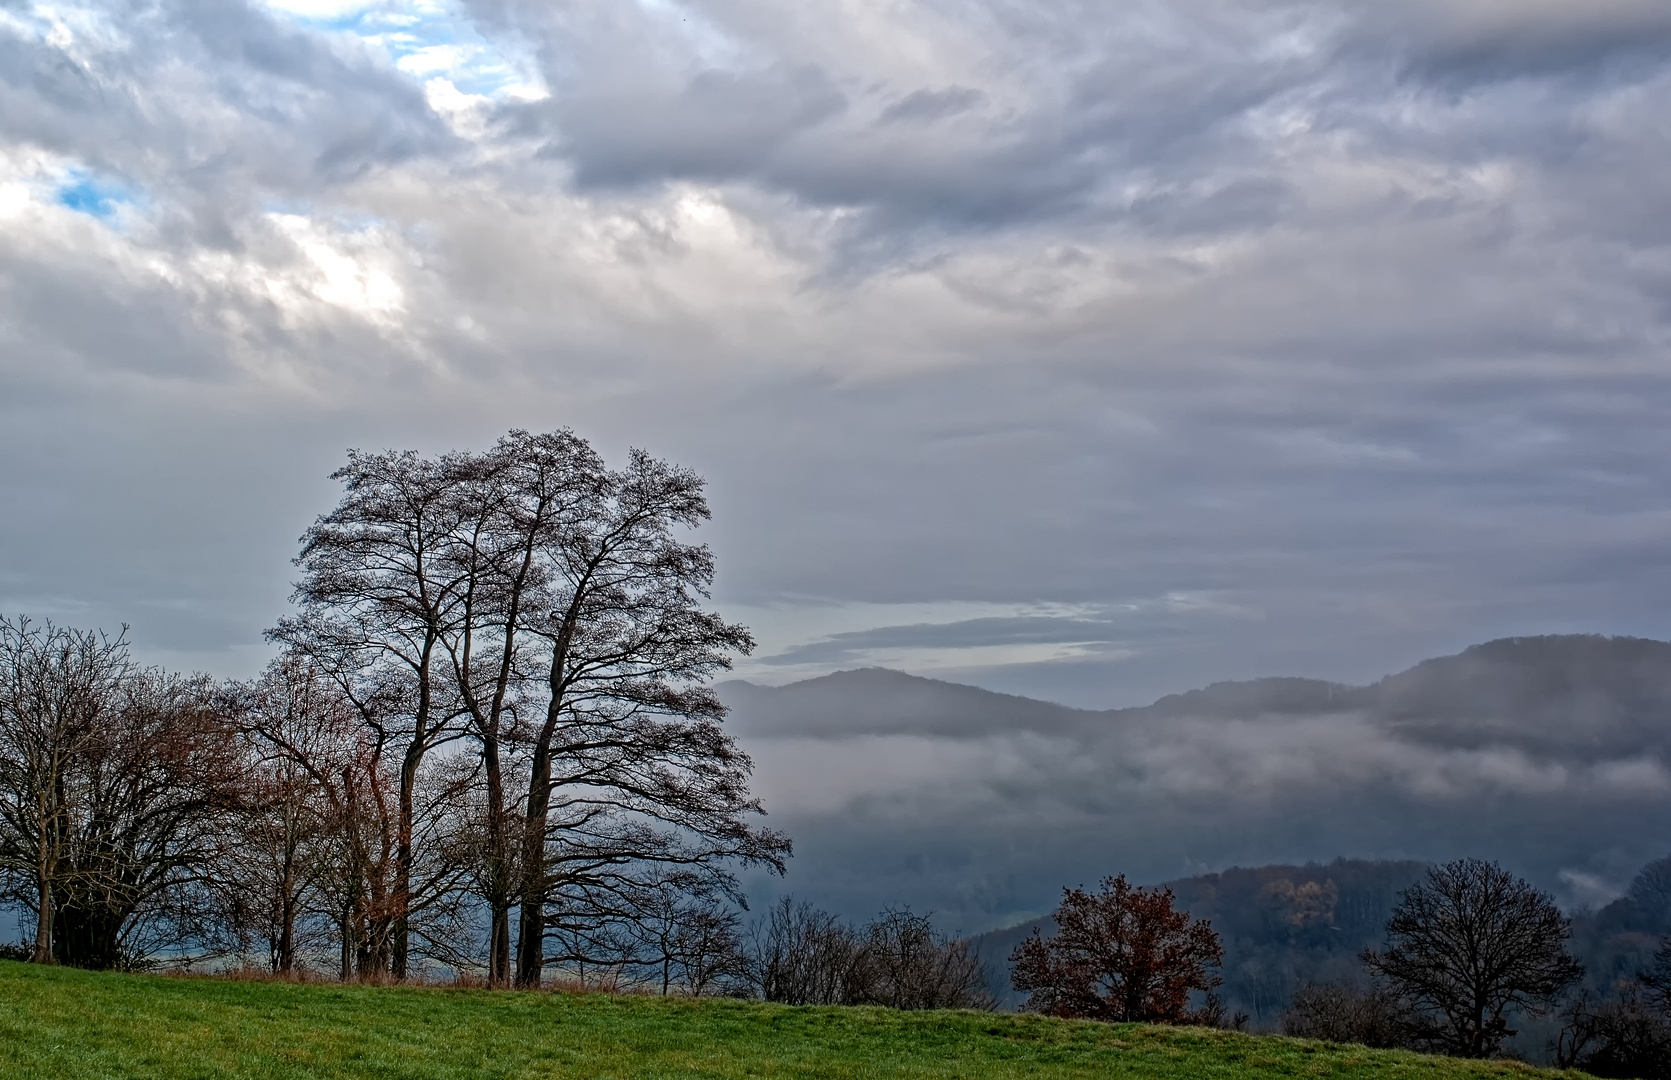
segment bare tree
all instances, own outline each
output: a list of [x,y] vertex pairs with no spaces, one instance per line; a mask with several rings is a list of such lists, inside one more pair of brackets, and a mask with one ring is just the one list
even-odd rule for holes
[[653,883],[632,899],[623,939],[631,953],[631,965],[665,996],[676,989],[697,998],[743,979],[738,910],[712,896],[693,893],[676,877]]
[[[731,864],[762,864],[781,872],[790,845],[786,837],[748,822],[762,810],[746,789],[753,763],[718,726],[725,710],[704,680],[730,667],[730,656],[753,648],[748,631],[700,608],[714,571],[708,549],[679,542],[673,530],[697,526],[709,516],[700,478],[635,450],[625,470],[588,477],[586,499],[551,525],[540,525],[544,469],[523,466],[529,477],[506,518],[535,542],[540,584],[519,616],[535,640],[543,674],[544,712],[529,738],[517,975],[519,985],[539,985],[549,904],[559,912],[607,895],[627,904],[640,884],[673,871],[700,879],[699,892],[735,893]],[[514,462],[539,462],[555,444],[559,457],[572,454],[571,435],[540,436],[512,433],[494,452]]]
[[127,658],[125,638],[30,624],[23,620],[0,622],[0,831],[0,848],[11,879],[28,881],[19,898],[36,913],[35,959],[106,968],[141,958],[161,947],[191,942],[202,950],[222,926],[211,870],[224,851],[226,816],[236,811],[242,796],[238,757],[232,731],[214,707],[210,682],[136,667]]
[[277,965],[284,971],[293,963],[297,926],[305,895],[336,929],[341,978],[403,977],[405,969],[394,966],[397,952],[451,955],[446,936],[430,931],[431,925],[453,923],[458,892],[468,871],[456,833],[462,828],[454,807],[469,777],[443,778],[448,770],[435,768],[408,787],[401,782],[384,734],[392,725],[378,722],[374,709],[400,710],[409,706],[369,695],[356,699],[309,657],[291,652],[275,660],[263,677],[241,693],[240,720],[263,774],[281,780],[279,805],[268,809],[282,814],[271,845],[251,844],[245,849],[246,878],[267,888],[266,908],[278,914],[272,925]]
[[1081,889],[1065,889],[1062,903],[1053,914],[1058,933],[1044,939],[1037,930],[1012,953],[1012,983],[1016,989],[1031,993],[1027,1007],[1053,1015],[1121,1021],[1155,1021],[1173,1023],[1212,1019],[1216,1002],[1209,998],[1206,1015],[1198,1017],[1189,1011],[1190,992],[1208,993],[1222,981],[1212,971],[1223,963],[1223,948],[1211,925],[1174,909],[1172,890],[1133,888],[1122,875],[1104,880],[1101,891],[1094,894]]
[[1293,1036],[1385,1048],[1407,1046],[1412,1037],[1412,1019],[1401,997],[1388,987],[1363,987],[1341,984],[1307,983],[1297,990],[1282,1017],[1282,1033]]
[[102,725],[116,706],[121,685],[132,673],[124,638],[30,623],[29,619],[0,617],[0,831],[0,861],[12,894],[33,910],[37,919],[32,958],[38,963],[52,963],[57,955],[56,918],[59,901],[66,896],[73,869],[71,842],[76,820],[85,814],[74,774],[101,734]]
[[[372,454],[350,451],[348,465],[331,475],[346,487],[342,502],[307,531],[297,563],[304,572],[293,595],[301,614],[282,621],[269,634],[330,678],[355,709],[374,746],[379,767],[393,771],[393,846],[387,902],[390,911],[389,970],[397,978],[406,976],[411,951],[413,875],[420,859],[416,801],[427,756],[460,733],[450,723],[460,712],[446,652],[451,639],[471,634],[469,606],[480,587],[479,575],[459,553],[481,529],[481,508],[460,493],[473,479],[470,460],[458,454],[430,460],[411,452]],[[508,940],[505,917],[510,886],[499,888],[495,942],[502,971]]]
[[682,989],[693,998],[712,993],[730,993],[744,985],[746,978],[746,962],[743,956],[739,911],[734,907],[712,898],[686,904],[680,914],[678,929],[672,940],[675,968],[681,978]]
[[[305,537],[299,618],[281,624],[273,635],[321,662],[372,720],[374,695],[397,671],[412,705],[378,739],[404,750],[399,792],[400,836],[413,836],[411,797],[427,752],[465,731],[479,749],[481,789],[471,795],[478,888],[489,914],[488,971],[491,984],[539,985],[549,939],[562,939],[565,958],[588,939],[609,940],[604,924],[627,916],[645,885],[674,872],[702,880],[698,892],[734,894],[731,866],[754,863],[781,870],[789,841],[748,821],[761,810],[747,791],[751,762],[718,726],[724,708],[703,682],[752,644],[746,631],[700,609],[714,569],[707,549],[683,543],[673,533],[700,523],[708,514],[699,477],[635,452],[625,470],[609,471],[585,441],[566,431],[536,435],[516,430],[487,452],[425,459],[413,454],[353,454],[345,470],[346,498]],[[397,854],[396,896],[405,898],[415,853],[408,840]],[[508,922],[517,910],[514,971]]]
[[1516,1008],[1541,1015],[1584,973],[1582,967],[1564,949],[1571,928],[1550,897],[1491,862],[1464,858],[1429,870],[1426,879],[1404,892],[1388,924],[1386,946],[1381,952],[1365,951],[1364,965],[1391,985],[1411,1003],[1421,1021],[1424,1039],[1445,1052],[1468,1057],[1486,1057],[1497,1052],[1511,1031],[1507,1015]]
[[105,967],[148,956],[159,950],[189,948],[185,955],[222,952],[233,944],[221,934],[225,926],[214,872],[229,838],[225,822],[240,810],[244,794],[234,733],[215,706],[213,684],[205,678],[176,676],[154,668],[135,671],[123,682],[120,699],[82,765],[85,812],[72,833],[74,871],[58,912],[57,943],[62,958],[84,966]]
[[996,1006],[996,999],[987,986],[985,968],[965,942],[937,934],[928,917],[903,909],[888,909],[863,928],[845,999],[850,1003],[876,1004],[899,1009],[967,1008],[989,1010]]
[[1671,855],[1649,863],[1634,877],[1627,889],[1625,897],[1636,911],[1640,924],[1659,934],[1671,933]]
[[859,947],[855,932],[833,915],[785,895],[751,927],[746,947],[749,961],[747,979],[755,993],[764,1000],[789,1004],[840,1004],[847,1000]]
[[221,875],[240,881],[242,906],[237,913],[241,927],[253,927],[266,946],[270,969],[277,974],[294,971],[304,939],[305,923],[323,867],[318,848],[327,827],[318,785],[309,772],[287,756],[270,757],[258,751],[247,764],[247,809],[238,824],[239,844]]
[[1599,1001],[1593,1000],[1588,991],[1578,994],[1563,1011],[1563,1025],[1554,1045],[1556,1065],[1566,1068],[1578,1068],[1600,1077],[1634,1078],[1638,1080],[1671,1080],[1671,1015],[1635,980],[1625,980]]

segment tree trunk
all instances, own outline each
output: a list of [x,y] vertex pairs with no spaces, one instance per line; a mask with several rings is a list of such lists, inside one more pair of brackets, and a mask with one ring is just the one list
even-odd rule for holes
[[37,924],[32,962],[42,964],[51,964],[56,962],[54,951],[54,908],[48,876],[43,872],[39,880],[38,897]]
[[519,891],[519,928],[517,954],[516,986],[538,989],[543,976],[545,876],[544,846],[550,782],[550,756],[542,742],[535,751],[523,842],[521,887]]
[[543,972],[544,904],[546,888],[545,846],[547,821],[552,787],[552,743],[564,703],[563,685],[560,680],[569,633],[567,624],[554,650],[549,679],[551,691],[546,720],[535,741],[530,771],[523,852],[517,982],[519,986],[539,987]]
[[511,966],[509,921],[510,899],[509,868],[506,857],[507,841],[505,826],[503,779],[496,731],[490,730],[483,735],[483,756],[486,762],[488,805],[488,895],[490,911],[488,978],[489,987],[510,986]]
[[413,856],[414,795],[418,773],[427,750],[428,731],[431,708],[430,657],[435,638],[432,633],[426,637],[418,674],[419,696],[412,739],[407,748],[400,773],[395,882],[395,906],[390,969],[395,978],[404,980],[408,973],[410,946],[410,911]]

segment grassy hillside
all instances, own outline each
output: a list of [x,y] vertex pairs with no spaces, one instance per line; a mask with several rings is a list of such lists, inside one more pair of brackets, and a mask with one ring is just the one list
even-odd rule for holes
[[1563,1075],[1509,1063],[1467,1063],[1409,1054],[1212,1031],[1054,1021],[1036,1017],[947,1012],[911,1014],[869,1009],[793,1008],[742,1002],[396,988],[357,988],[98,974],[0,962],[0,1074],[10,1078],[322,1078],[671,1078],[678,1077],[1171,1078],[1348,1077],[1447,1078]]

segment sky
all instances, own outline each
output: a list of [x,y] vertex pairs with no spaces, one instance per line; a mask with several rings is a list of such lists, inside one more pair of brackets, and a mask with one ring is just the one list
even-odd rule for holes
[[717,608],[753,627],[761,645],[736,673],[767,684],[876,664],[1091,708],[1131,705],[1217,680],[1288,673],[1357,683],[1495,636],[1584,631],[1671,638],[1671,361],[1671,6],[1660,0],[1053,0],[317,0],[0,3],[0,608],[79,626],[124,625],[145,659],[230,677],[254,674],[272,653],[260,634],[285,613],[298,536],[339,494],[329,475],[350,448],[481,449],[509,428],[573,428],[618,462],[633,445],[699,470],[710,482]]

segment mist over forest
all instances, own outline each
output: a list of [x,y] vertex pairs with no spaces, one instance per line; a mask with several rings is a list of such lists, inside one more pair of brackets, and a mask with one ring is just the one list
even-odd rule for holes
[[1641,866],[1671,850],[1671,643],[1631,638],[1553,636],[1500,639],[1356,687],[1294,677],[1221,683],[1136,708],[1092,712],[879,669],[847,671],[774,688],[733,680],[718,687],[732,711],[727,724],[756,762],[755,786],[777,827],[795,837],[796,855],[782,883],[756,882],[760,894],[785,888],[858,919],[889,905],[908,904],[950,929],[972,934],[1032,919],[1052,908],[1063,885],[1089,884],[1115,871],[1152,883],[1241,866],[1357,858],[1429,861],[1472,855],[1497,860],[1549,891],[1570,909],[1601,906],[1620,895]]

